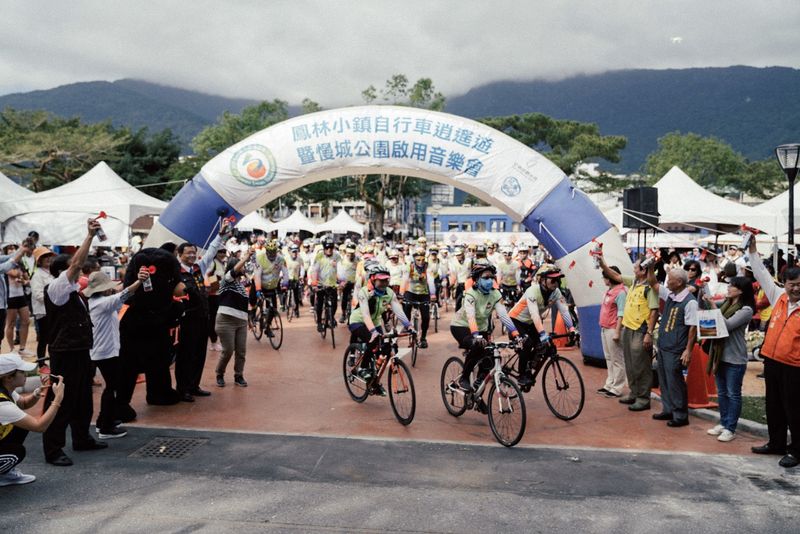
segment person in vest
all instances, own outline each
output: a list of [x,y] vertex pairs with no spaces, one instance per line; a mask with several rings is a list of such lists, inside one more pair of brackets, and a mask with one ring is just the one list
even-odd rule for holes
[[19,485],[33,482],[37,477],[24,474],[15,467],[25,459],[26,451],[23,443],[29,431],[44,432],[52,423],[63,401],[65,390],[63,378],[51,375],[53,400],[41,416],[35,417],[23,411],[34,407],[40,399],[42,388],[36,388],[31,394],[21,395],[14,390],[25,385],[26,373],[35,369],[37,364],[25,362],[15,353],[0,354],[0,486]]
[[626,374],[629,390],[628,394],[619,399],[620,403],[627,404],[630,411],[650,410],[650,394],[652,375],[652,360],[653,336],[658,314],[659,304],[658,294],[651,290],[648,280],[648,273],[653,271],[652,265],[643,270],[638,260],[633,266],[634,278],[624,276],[609,268],[601,254],[598,258],[603,275],[616,283],[623,283],[627,288],[627,295],[622,320],[622,344]]
[[[63,254],[57,256],[51,261],[50,270],[55,279],[45,288],[45,303],[48,320],[48,341],[51,373],[62,377],[70,386],[65,392],[61,407],[52,423],[43,435],[44,456],[48,463],[58,466],[70,466],[74,463],[64,452],[67,425],[71,428],[73,450],[78,451],[103,449],[107,447],[107,443],[95,441],[89,433],[93,410],[92,388],[93,376],[90,354],[93,343],[93,332],[87,303],[79,293],[80,287],[78,283],[82,267],[86,260],[94,237],[101,225],[95,220],[90,218],[87,224],[87,234],[74,256]],[[54,397],[50,392],[44,402],[48,407]]]
[[194,396],[211,396],[210,392],[199,388],[206,357],[209,317],[209,307],[206,288],[204,282],[204,275],[208,270],[222,244],[223,238],[229,231],[230,223],[226,218],[220,226],[219,234],[211,241],[208,249],[200,261],[197,261],[197,248],[193,244],[186,242],[179,245],[176,250],[180,265],[180,281],[184,285],[187,299],[184,303],[184,313],[180,321],[179,341],[176,352],[175,367],[176,388],[183,402],[194,402]]
[[[455,314],[451,322],[451,334],[458,343],[459,347],[468,351],[459,383],[460,388],[465,391],[471,391],[470,375],[474,367],[484,357],[484,349],[491,334],[490,325],[490,318],[493,311],[497,313],[498,317],[508,330],[512,338],[519,335],[516,327],[508,315],[500,293],[494,286],[496,269],[493,265],[486,263],[477,263],[471,272],[471,277],[474,282],[473,287],[465,291],[463,305]],[[478,379],[482,381],[483,377],[479,374]],[[480,371],[485,372],[485,368]]]
[[406,265],[400,261],[400,254],[395,248],[389,251],[388,256],[389,260],[386,266],[388,271],[390,274],[389,285],[395,294],[399,296],[402,283],[406,276]]
[[209,308],[209,320],[208,337],[211,344],[211,350],[218,351],[222,350],[215,328],[215,324],[219,301],[218,293],[221,279],[225,272],[225,266],[227,259],[227,248],[219,248],[205,275],[205,284],[207,289]]
[[560,314],[566,327],[571,333],[575,332],[574,324],[571,317],[565,300],[559,288],[559,282],[564,276],[558,267],[552,264],[543,264],[537,273],[538,283],[531,285],[511,309],[509,315],[515,326],[521,334],[527,337],[526,341],[521,350],[519,360],[519,386],[524,387],[531,386],[533,382],[532,374],[529,364],[533,357],[533,353],[537,343],[544,343],[548,341],[549,335],[545,329],[541,317],[547,309],[551,310],[551,318],[555,326],[556,313]]
[[426,252],[424,248],[417,248],[414,253],[413,260],[409,265],[405,282],[403,296],[404,300],[403,307],[406,316],[410,318],[413,306],[418,305],[421,318],[421,333],[419,343],[419,348],[428,348],[427,336],[430,320],[430,303],[436,301],[436,292],[433,273],[429,271],[429,266],[426,260]]
[[351,302],[356,281],[356,277],[359,260],[356,259],[356,251],[353,245],[348,245],[345,249],[343,258],[338,267],[338,277],[341,282],[342,291],[341,306],[341,313],[340,322],[345,323],[348,319],[345,315],[347,304]]
[[330,237],[325,237],[322,243],[322,251],[316,255],[311,267],[311,275],[310,273],[311,284],[317,294],[315,300],[315,314],[317,325],[317,331],[321,333],[324,329],[323,318],[324,320],[323,309],[326,300],[323,295],[327,295],[330,299],[333,311],[336,312],[338,296],[337,289],[338,281],[338,265],[341,260],[340,254],[336,252],[333,241]]
[[255,297],[263,295],[271,304],[267,311],[266,321],[267,327],[266,333],[269,338],[275,336],[271,330],[272,315],[278,308],[278,294],[279,288],[284,289],[288,287],[289,274],[285,258],[278,252],[278,245],[276,241],[270,241],[260,250],[256,250],[255,259],[256,265],[254,273],[251,297],[251,304],[255,304]]
[[[366,343],[368,349],[365,353],[365,358],[358,373],[365,380],[371,379],[375,369],[373,358],[374,350],[382,332],[382,314],[390,308],[404,328],[409,329],[411,325],[393,290],[389,286],[390,275],[388,270],[377,262],[373,262],[367,268],[368,283],[356,292],[356,305],[351,312],[348,322],[348,326],[351,333],[350,343]],[[376,384],[374,392],[385,397],[386,393],[381,385]]]
[[288,257],[285,259],[288,273],[288,291],[292,291],[294,298],[294,310],[287,310],[287,313],[293,313],[295,317],[299,317],[299,308],[302,304],[302,281],[305,276],[304,262],[299,256],[299,245],[292,243],[288,249]]
[[500,286],[500,290],[506,300],[510,302],[517,302],[517,298],[520,279],[520,266],[518,262],[513,259],[513,249],[509,246],[502,247],[502,254],[498,258],[496,265],[498,270],[498,275],[497,279]]
[[[787,468],[796,467],[800,462],[800,314],[796,313],[800,305],[800,268],[788,266],[784,272],[784,288],[779,288],[767,271],[756,249],[755,239],[751,239],[749,250],[749,262],[756,278],[773,308],[760,353],[764,360],[764,374],[766,389],[766,411],[769,439],[765,445],[751,448],[753,453],[783,455],[778,465]],[[792,434],[792,442],[787,446],[787,427]]]
[[520,269],[519,271],[520,275],[520,286],[523,293],[532,283],[533,277],[537,269],[536,265],[529,256],[529,252],[527,247],[523,246],[518,249],[518,261]]
[[667,274],[666,285],[657,283],[653,277],[650,281],[652,290],[657,290],[660,300],[664,301],[664,306],[659,323],[657,350],[657,369],[662,401],[662,411],[652,416],[656,420],[666,421],[668,427],[680,427],[688,425],[688,392],[683,372],[689,365],[692,355],[692,350],[696,341],[697,327],[698,303],[688,288],[688,273],[681,267],[672,267]]
[[466,281],[469,276],[472,264],[471,260],[466,259],[463,247],[456,247],[454,251],[454,256],[450,263],[450,286],[455,288],[455,310],[457,311],[461,308]]
[[[599,323],[601,328],[601,339],[607,367],[607,378],[604,386],[598,389],[598,393],[607,397],[621,397],[621,393],[626,385],[626,380],[624,358],[621,341],[622,320],[627,294],[624,284],[614,282],[603,274],[603,279],[607,289],[601,304]],[[620,269],[616,266],[610,266],[610,270],[620,273]]]

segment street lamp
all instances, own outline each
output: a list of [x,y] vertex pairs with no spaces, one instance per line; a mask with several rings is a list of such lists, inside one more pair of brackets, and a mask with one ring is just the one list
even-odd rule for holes
[[794,189],[795,179],[798,173],[798,164],[800,164],[800,144],[784,144],[779,146],[775,150],[776,156],[789,182],[788,242],[788,246],[790,258],[789,265],[794,268],[794,263],[795,251],[793,250],[794,240]]

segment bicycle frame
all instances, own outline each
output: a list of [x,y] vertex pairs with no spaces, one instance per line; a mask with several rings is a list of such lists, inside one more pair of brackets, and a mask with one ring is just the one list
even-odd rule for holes
[[[397,339],[407,337],[415,338],[417,335],[410,332],[390,332],[380,335],[380,340],[378,345],[378,349],[375,353],[375,358],[382,355],[386,356],[380,367],[376,370],[376,374],[367,382],[361,378],[354,375],[355,379],[363,381],[368,386],[380,383],[385,372],[394,361],[398,359],[397,353],[398,349]],[[366,355],[366,350],[361,352],[361,358],[355,362],[355,367],[359,366]],[[385,354],[387,348],[389,353]],[[407,388],[407,384],[402,385]]]

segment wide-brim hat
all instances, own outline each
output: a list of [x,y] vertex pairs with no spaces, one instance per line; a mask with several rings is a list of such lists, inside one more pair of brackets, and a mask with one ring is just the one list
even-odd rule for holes
[[54,252],[46,247],[42,246],[35,248],[32,254],[34,259],[34,263],[38,265],[39,260],[43,257],[53,255],[51,256],[55,256]]
[[8,353],[4,354],[0,354],[0,376],[8,374],[15,371],[20,370],[27,372],[34,370],[37,367],[37,363],[23,361],[17,353]]
[[84,296],[89,297],[96,293],[105,291],[117,287],[118,282],[111,280],[108,275],[101,271],[94,271],[89,277],[87,286],[83,291]]

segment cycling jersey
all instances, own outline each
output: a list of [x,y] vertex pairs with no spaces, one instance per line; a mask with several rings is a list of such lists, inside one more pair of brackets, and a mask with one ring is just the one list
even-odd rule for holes
[[519,265],[515,260],[507,261],[504,257],[497,265],[499,279],[501,284],[507,286],[517,286],[519,282],[519,276],[520,272]]
[[390,274],[389,286],[400,286],[405,278],[406,270],[406,266],[400,262],[389,261],[387,268]]
[[407,280],[408,284],[407,289],[408,292],[419,295],[435,295],[435,288],[433,278],[430,274],[427,263],[421,267],[417,266],[415,262],[412,262],[408,267]]
[[[556,308],[562,317],[566,328],[573,328],[573,323],[565,300],[558,287],[552,292],[546,302],[539,284],[534,284],[527,289],[519,300],[513,307],[509,315],[514,319],[527,324],[536,324],[533,314],[541,321],[541,317],[548,308]],[[555,322],[555,314],[553,314],[553,322]]]
[[363,271],[363,265],[360,264],[355,260],[350,260],[344,256],[338,264],[338,279],[347,282],[354,283],[356,279],[357,267],[361,265]]
[[508,315],[505,307],[502,303],[501,293],[495,289],[485,294],[474,288],[464,292],[463,305],[455,314],[451,322],[451,326],[460,327],[468,327],[472,333],[485,332],[489,330],[489,320],[493,311],[497,311],[498,317],[510,332],[515,332],[516,328]]
[[450,270],[451,274],[455,280],[459,284],[464,284],[469,276],[471,271],[472,261],[466,258],[463,262],[459,262],[457,259],[453,259],[450,264]]
[[298,281],[304,275],[305,271],[302,260],[298,257],[293,259],[290,255],[285,258],[286,264],[290,281]]
[[[355,295],[357,303],[350,315],[348,324],[364,323],[371,329],[382,324],[382,314],[390,309],[394,312],[399,321],[406,327],[410,324],[399,303],[394,292],[391,288],[386,288],[386,294],[382,296],[376,296],[373,290],[363,287]],[[364,308],[369,310],[368,317],[364,316]]]
[[338,281],[337,266],[341,259],[339,252],[334,251],[330,257],[326,255],[321,251],[315,256],[310,269],[312,285],[317,285],[325,287],[335,287]]
[[279,253],[272,261],[267,257],[266,253],[263,249],[256,252],[256,271],[254,275],[256,278],[257,290],[265,289],[269,290],[273,290],[277,288],[282,277],[283,281],[288,281],[288,272],[285,259]]

